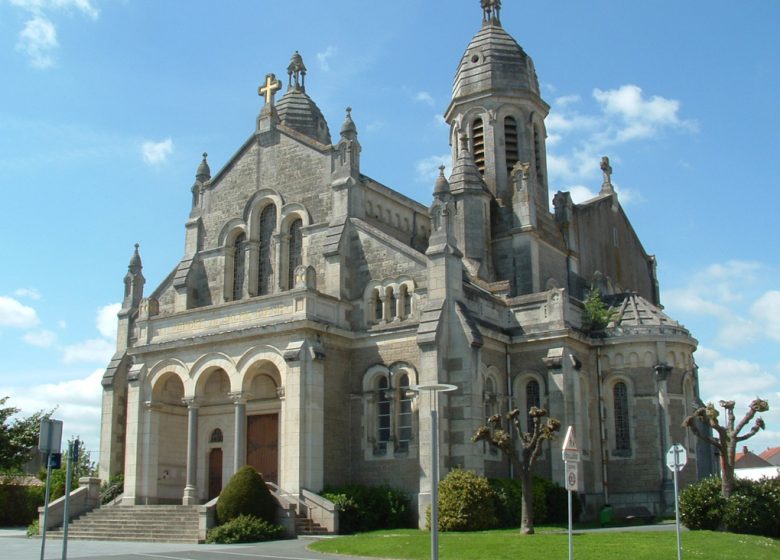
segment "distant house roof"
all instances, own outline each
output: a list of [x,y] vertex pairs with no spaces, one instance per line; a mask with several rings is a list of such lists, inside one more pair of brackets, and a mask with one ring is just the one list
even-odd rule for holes
[[769,448],[762,452],[759,456],[766,461],[774,465],[780,465],[780,446]]
[[2,475],[0,478],[0,485],[13,486],[43,486],[44,484],[41,480],[34,476],[26,475]]
[[750,452],[747,446],[743,446],[743,450],[735,454],[735,468],[740,469],[751,468],[770,467],[774,465],[753,452]]

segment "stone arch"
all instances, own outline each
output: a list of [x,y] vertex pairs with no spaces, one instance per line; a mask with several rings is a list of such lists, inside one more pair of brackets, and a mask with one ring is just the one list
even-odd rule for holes
[[[636,424],[635,413],[636,407],[634,383],[630,376],[621,371],[609,373],[605,378],[603,395],[605,400],[606,416],[606,424],[610,457],[619,458],[628,458],[632,457],[636,448]],[[615,388],[620,383],[625,384],[626,396],[629,450],[617,450],[616,431],[616,404],[614,396]]]
[[175,374],[181,381],[185,391],[185,395],[188,393],[187,388],[191,385],[191,381],[188,369],[184,363],[177,359],[169,358],[156,363],[149,370],[147,377],[150,394],[153,395],[155,388],[162,378],[170,374]]
[[265,188],[258,191],[252,196],[245,207],[244,214],[244,220],[248,227],[247,236],[249,240],[255,242],[259,241],[259,228],[260,216],[263,210],[269,205],[274,205],[276,208],[276,220],[275,231],[279,231],[279,225],[282,213],[283,204],[283,200],[280,194],[276,190]]
[[185,391],[184,384],[178,374],[170,370],[160,372],[151,388],[151,402],[157,404],[165,404],[177,406],[182,406],[182,401],[185,396]]
[[302,221],[303,227],[311,225],[311,217],[308,211],[303,204],[296,202],[292,202],[284,205],[281,210],[280,225],[280,231],[286,231],[294,220],[299,219]]
[[[220,353],[211,353],[200,357],[193,364],[190,373],[193,383],[193,392],[190,396],[203,399],[208,393],[207,388],[211,391],[213,396],[208,399],[216,398],[213,391],[217,390],[220,398],[227,399],[230,392],[230,380],[235,371],[235,366],[233,361],[227,355]],[[220,371],[224,373],[224,380],[217,382],[212,376]]]
[[[530,430],[529,410],[532,406],[537,405],[548,410],[552,414],[547,405],[548,388],[545,377],[535,370],[525,370],[515,377],[513,385],[514,402],[516,407],[521,412],[521,425],[524,430]],[[538,384],[538,403],[530,402],[529,397],[529,387],[534,382]]]
[[251,348],[244,353],[239,359],[236,365],[237,374],[233,381],[233,391],[238,392],[243,391],[243,384],[246,377],[256,364],[265,363],[273,364],[277,377],[274,378],[278,386],[283,386],[286,378],[287,366],[281,351],[276,347],[269,345],[260,345]]
[[246,234],[247,231],[246,224],[243,220],[237,218],[227,221],[218,234],[218,246],[223,247],[228,247],[235,241],[236,237],[242,233]]

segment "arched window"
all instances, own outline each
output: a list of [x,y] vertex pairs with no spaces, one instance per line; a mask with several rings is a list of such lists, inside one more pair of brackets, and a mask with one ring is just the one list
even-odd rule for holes
[[243,232],[236,237],[233,247],[233,275],[232,300],[240,300],[243,296],[243,291],[245,271],[245,259],[246,237]]
[[525,387],[526,405],[527,426],[526,431],[530,433],[533,429],[533,419],[530,414],[530,409],[533,407],[541,407],[540,392],[540,386],[538,380],[533,379],[528,381]]
[[288,265],[288,289],[294,288],[295,278],[295,269],[302,264],[302,219],[296,219],[291,223],[289,230]]
[[393,320],[397,315],[397,298],[394,291],[392,287],[387,287],[387,308],[388,312],[387,314],[388,320]]
[[625,382],[616,382],[613,388],[613,402],[615,433],[615,448],[618,453],[623,454],[629,454],[631,450],[630,433],[628,402],[628,391]]
[[223,442],[223,434],[221,430],[222,429],[217,428],[212,431],[209,441],[211,443],[219,443]]
[[380,296],[380,292],[377,288],[373,292],[374,316],[374,320],[377,324],[382,320],[383,316],[383,302]]
[[476,118],[472,124],[472,151],[474,160],[481,174],[484,175],[485,167],[485,149],[484,128],[482,118]]
[[398,385],[398,432],[396,452],[400,452],[405,453],[409,451],[409,444],[412,439],[412,399],[409,390],[410,384],[408,375],[404,374],[399,378]]
[[402,285],[401,289],[402,307],[403,318],[408,318],[411,314],[411,295],[406,285]]
[[272,258],[272,239],[276,224],[276,208],[274,204],[270,204],[262,210],[260,217],[260,228],[259,226],[260,240],[258,270],[258,287],[257,291],[258,295],[264,295],[271,292],[273,271]]
[[505,151],[505,155],[507,171],[507,176],[510,176],[514,166],[519,160],[518,130],[517,126],[517,122],[513,117],[509,116],[504,119]]
[[[483,395],[484,405],[484,421],[487,421],[491,417],[499,413],[498,406],[498,402],[496,392],[496,385],[494,379],[488,376],[485,379]],[[498,450],[493,446],[483,442],[483,452],[487,452],[493,455],[498,455]]]
[[389,381],[387,376],[382,375],[377,379],[377,442],[375,448],[376,454],[384,454],[387,448],[387,444],[390,440],[391,428],[391,407],[389,387]]

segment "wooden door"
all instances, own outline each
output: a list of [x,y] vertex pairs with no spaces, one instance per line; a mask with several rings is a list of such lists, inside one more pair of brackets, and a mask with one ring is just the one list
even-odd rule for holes
[[247,464],[255,468],[263,477],[265,481],[278,484],[278,442],[279,414],[272,414],[247,416]]
[[220,495],[222,487],[222,465],[223,453],[221,448],[213,448],[209,454],[208,489],[208,499],[210,500]]

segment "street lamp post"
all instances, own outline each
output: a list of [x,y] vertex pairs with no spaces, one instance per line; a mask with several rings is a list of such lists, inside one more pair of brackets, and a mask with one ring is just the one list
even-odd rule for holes
[[438,560],[438,483],[439,479],[438,458],[438,393],[452,391],[457,389],[456,385],[444,384],[429,384],[425,385],[416,385],[409,388],[420,393],[428,393],[431,418],[431,469],[430,473],[431,487],[431,560]]

